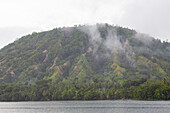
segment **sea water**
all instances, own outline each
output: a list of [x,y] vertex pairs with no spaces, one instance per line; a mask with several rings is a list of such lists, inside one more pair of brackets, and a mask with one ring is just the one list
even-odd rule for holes
[[125,100],[108,100],[106,101],[48,101],[28,102],[0,102],[0,113],[170,113],[170,101],[145,101]]

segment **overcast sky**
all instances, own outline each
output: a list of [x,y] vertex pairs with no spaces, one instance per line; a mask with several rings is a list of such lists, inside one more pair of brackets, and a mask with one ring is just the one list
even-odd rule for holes
[[52,29],[57,27],[68,26],[72,26],[76,24],[88,24],[103,23],[107,23],[117,25],[134,29],[141,33],[145,33],[160,39],[164,40],[168,39],[170,42],[170,0],[0,0],[0,48],[17,39],[24,35],[30,34],[35,31],[38,32]]

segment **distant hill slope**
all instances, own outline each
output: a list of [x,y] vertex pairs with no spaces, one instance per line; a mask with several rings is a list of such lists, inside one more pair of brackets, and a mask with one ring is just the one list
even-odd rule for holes
[[142,79],[151,80],[160,80],[170,77],[170,43],[166,42],[162,42],[159,40],[144,34],[138,33],[133,30],[116,26],[112,26],[107,24],[98,24],[94,25],[89,25],[59,28],[54,29],[49,31],[37,33],[33,33],[30,35],[25,36],[8,45],[0,50],[0,84],[21,84],[25,86],[37,84],[38,81],[49,81],[49,84],[56,84],[65,87],[68,85],[72,86],[80,84],[84,84],[88,85],[93,84],[99,85],[99,82],[102,88],[105,88],[114,84],[122,84],[129,80],[138,80]]

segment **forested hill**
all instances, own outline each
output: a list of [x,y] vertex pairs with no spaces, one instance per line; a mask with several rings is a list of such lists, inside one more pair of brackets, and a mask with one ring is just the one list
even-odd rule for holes
[[30,35],[24,36],[0,50],[0,101],[7,101],[30,100],[47,100],[80,99],[119,99],[123,98],[132,99],[170,99],[170,43],[161,41],[145,34],[138,33],[134,30],[117,26],[114,26],[106,24],[97,24],[95,25],[87,25],[70,27],[56,28],[52,30],[38,33],[35,32]]

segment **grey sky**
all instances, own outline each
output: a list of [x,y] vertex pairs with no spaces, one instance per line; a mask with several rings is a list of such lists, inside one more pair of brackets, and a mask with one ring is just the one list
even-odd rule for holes
[[39,32],[40,31],[48,30],[52,29],[56,27],[65,26],[72,26],[76,24],[84,24],[107,23],[131,28],[143,33],[146,33],[157,38],[165,40],[167,39],[170,40],[170,0],[0,0],[0,48],[11,42],[13,42],[16,38],[20,38],[21,36],[29,34],[35,31]]

